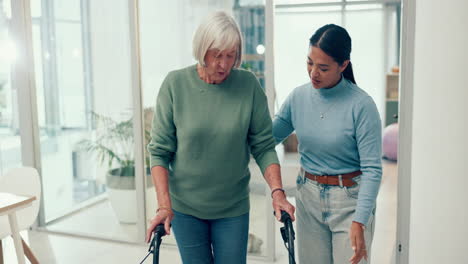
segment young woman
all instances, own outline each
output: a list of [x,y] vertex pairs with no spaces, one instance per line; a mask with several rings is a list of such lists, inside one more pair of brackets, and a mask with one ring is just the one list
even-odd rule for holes
[[297,180],[297,194],[296,198],[298,245],[300,263],[334,264],[353,263],[366,263],[372,239],[376,198],[381,180],[381,124],[378,111],[371,97],[356,85],[350,60],[351,46],[351,39],[346,30],[340,26],[329,24],[318,29],[311,38],[307,58],[307,71],[310,78],[310,82],[296,88],[289,96],[276,116],[273,125],[273,130],[276,141],[281,142],[295,130],[299,143],[298,150],[300,154],[301,172]]

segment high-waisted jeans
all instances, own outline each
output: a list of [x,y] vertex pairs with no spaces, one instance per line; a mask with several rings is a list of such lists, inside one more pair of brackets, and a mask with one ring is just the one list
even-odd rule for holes
[[[360,176],[352,178],[358,183],[351,187],[344,187],[320,184],[304,177],[302,171],[297,179],[297,183],[296,206],[298,255],[301,264],[343,264],[348,263],[354,252],[351,247],[349,235],[350,228],[356,208],[359,189]],[[366,247],[370,259],[370,248],[372,240],[374,228],[374,214],[372,214],[364,232]],[[360,264],[368,263],[363,259]]]

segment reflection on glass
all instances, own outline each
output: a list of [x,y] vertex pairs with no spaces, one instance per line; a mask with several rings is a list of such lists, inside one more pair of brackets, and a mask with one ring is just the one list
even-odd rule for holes
[[[195,63],[192,54],[192,38],[196,28],[207,14],[220,9],[225,10],[233,14],[240,26],[244,39],[244,49],[242,68],[250,70],[255,73],[264,87],[264,78],[265,14],[264,1],[215,1],[205,0],[193,2],[179,1],[142,0],[139,7],[140,19],[140,36],[142,72],[143,101],[143,108],[153,108],[162,82],[168,72],[188,66]],[[265,187],[265,182],[256,164],[253,160],[250,165],[252,175],[250,184],[251,190],[250,197],[251,203],[250,230],[251,236],[255,244],[249,254],[266,255],[266,225],[267,217],[264,212],[266,204]],[[146,201],[153,204],[147,212],[147,222],[154,216],[156,209],[156,200],[154,196]],[[163,240],[164,243],[175,244],[174,236],[169,236]]]
[[12,87],[11,78],[11,72],[18,52],[10,34],[9,25],[11,17],[10,1],[0,1],[0,175],[12,168],[21,166],[21,143],[19,133],[19,129],[17,91],[15,87]]

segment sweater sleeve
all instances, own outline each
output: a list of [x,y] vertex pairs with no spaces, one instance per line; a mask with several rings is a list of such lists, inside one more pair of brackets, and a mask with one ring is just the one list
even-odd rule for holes
[[170,73],[165,79],[162,84],[156,100],[155,112],[152,123],[151,140],[147,147],[148,151],[150,154],[150,162],[151,168],[155,166],[161,166],[169,170],[169,165],[172,160],[177,148],[176,128],[174,124],[173,111],[173,100],[170,88]]
[[278,144],[286,138],[294,131],[294,127],[292,123],[291,112],[291,104],[293,93],[291,93],[287,98],[281,107],[279,112],[275,116],[273,123],[273,135],[276,142]]
[[272,164],[280,164],[275,150],[275,142],[272,135],[272,122],[269,113],[266,95],[263,91],[258,81],[254,76],[252,76],[255,80],[252,112],[248,136],[248,142],[250,146],[252,155],[253,155],[263,175],[268,166]]
[[376,106],[371,97],[369,95],[357,105],[358,109],[355,113],[355,120],[356,138],[360,161],[360,165],[362,173],[357,205],[354,221],[367,225],[370,216],[374,208],[381,181],[382,174],[381,155],[381,140],[382,134],[380,117]]

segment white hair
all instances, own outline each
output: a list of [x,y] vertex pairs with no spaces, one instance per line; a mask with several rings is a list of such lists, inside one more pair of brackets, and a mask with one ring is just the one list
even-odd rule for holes
[[238,24],[232,16],[223,11],[217,11],[208,16],[199,26],[194,34],[193,43],[193,56],[201,66],[205,66],[204,58],[209,49],[217,49],[221,51],[235,47],[237,52],[234,67],[239,67],[241,62],[242,50],[242,36]]

